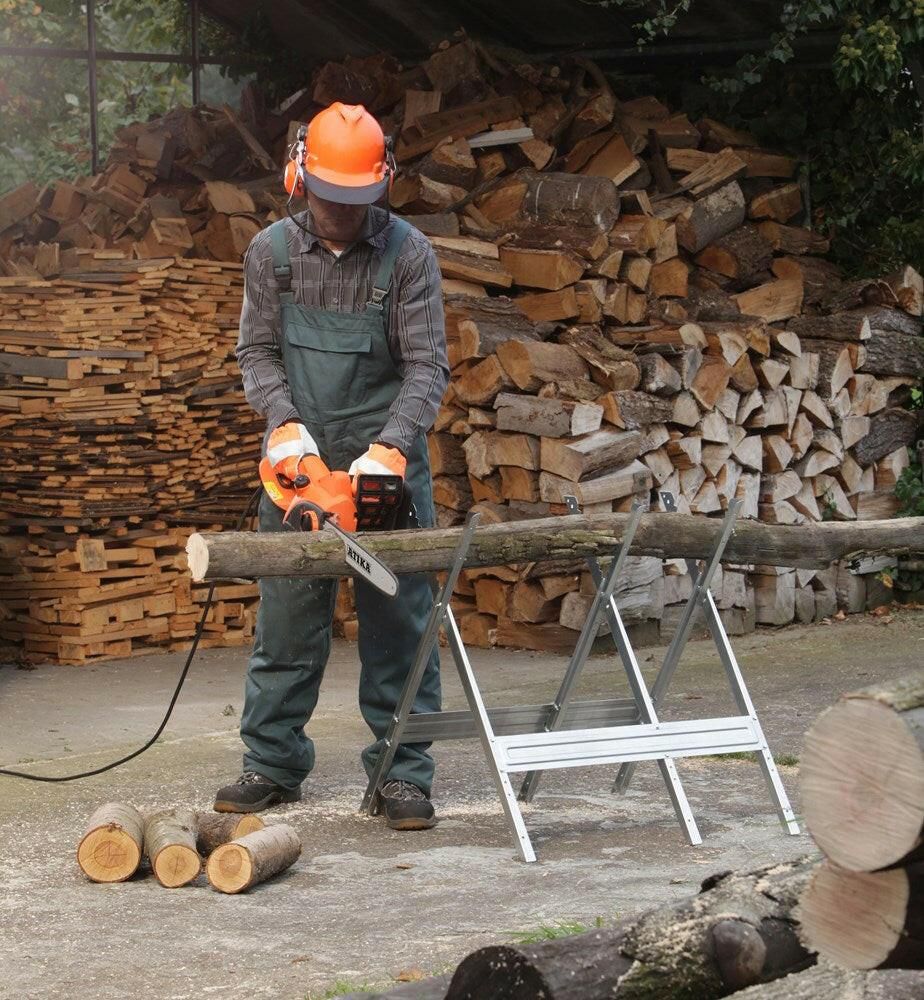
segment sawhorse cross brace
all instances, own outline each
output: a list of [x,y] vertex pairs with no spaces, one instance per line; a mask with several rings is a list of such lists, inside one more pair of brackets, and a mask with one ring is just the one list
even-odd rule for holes
[[[654,684],[649,693],[613,595],[642,512],[641,505],[634,506],[622,538],[605,573],[593,556],[586,561],[597,588],[555,699],[552,703],[487,709],[449,603],[480,515],[470,513],[458,542],[449,572],[435,599],[400,698],[365,793],[360,810],[372,814],[378,807],[379,791],[400,744],[479,737],[521,860],[530,862],[537,860],[509,775],[525,771],[518,797],[531,802],[545,769],[620,763],[613,790],[626,791],[638,761],[656,760],[678,819],[692,845],[702,841],[674,763],[675,758],[755,751],[782,824],[791,835],[800,832],[709,587],[734,526],[741,501],[731,501],[711,553],[700,569],[694,560],[686,560],[694,586]],[[700,609],[719,652],[740,716],[661,723],[657,714]],[[608,623],[633,697],[574,702],[571,697],[592,647],[601,617]],[[413,702],[442,626],[470,709],[444,712],[412,713]],[[671,493],[661,493],[662,503],[668,511],[676,510]],[[579,513],[576,499],[568,497],[569,512]]]

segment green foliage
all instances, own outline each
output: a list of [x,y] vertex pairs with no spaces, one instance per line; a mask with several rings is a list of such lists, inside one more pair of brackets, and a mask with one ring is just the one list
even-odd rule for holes
[[[88,72],[86,61],[7,56],[0,59],[0,193],[30,179],[40,184],[57,178],[71,178],[90,171]],[[104,160],[116,131],[128,123],[163,114],[176,105],[191,102],[191,79],[189,68],[183,64],[98,61],[98,112],[100,160]],[[142,52],[180,52],[188,50],[187,5],[183,0],[98,0],[96,7],[97,47],[103,49]],[[43,4],[21,0],[0,0],[0,45],[87,47],[85,6],[76,0],[49,0]],[[206,20],[203,24],[203,49],[230,51],[219,29]]]
[[924,469],[920,462],[912,462],[901,474],[896,484],[894,492],[901,504],[897,516],[924,516]]
[[521,945],[538,943],[583,933],[592,929],[600,929],[606,924],[603,917],[597,915],[592,928],[578,921],[558,921],[553,924],[546,925],[544,924],[533,930],[514,934],[513,939],[516,943]]
[[345,980],[337,980],[334,984],[322,993],[309,992],[305,1000],[334,1000],[334,998],[354,993],[360,993],[365,992],[370,993],[379,992],[383,989],[387,989],[388,985],[374,984],[368,982],[356,983]]

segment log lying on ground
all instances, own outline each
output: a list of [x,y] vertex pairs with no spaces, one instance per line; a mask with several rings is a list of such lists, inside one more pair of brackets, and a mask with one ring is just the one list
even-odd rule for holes
[[162,885],[169,888],[180,887],[190,882],[198,876],[201,870],[201,860],[196,849],[196,813],[188,809],[170,809],[158,812],[147,818],[144,828],[144,847],[155,875]]
[[96,882],[120,882],[132,877],[141,862],[144,827],[144,821],[140,813],[132,806],[125,803],[112,802],[101,805],[92,815],[77,850],[78,865],[90,879]]
[[814,874],[801,898],[798,910],[804,940],[822,956],[839,965],[855,969],[893,968],[924,969],[924,864],[875,872],[849,872],[827,861]]
[[[798,526],[773,525],[742,519],[736,525],[724,555],[728,562],[810,568],[827,567],[832,561],[864,553],[915,554],[924,551],[924,517],[847,523],[829,522]],[[348,574],[341,542],[327,533],[310,534],[221,532],[192,534],[187,545],[188,564],[194,581],[276,576],[339,577]],[[542,560],[565,560],[610,553],[619,542],[630,515],[617,513],[514,521],[477,527],[465,561],[465,566],[493,566]],[[716,520],[685,514],[647,513],[642,516],[629,552],[664,558],[706,558],[712,550],[720,526]],[[359,534],[364,546],[399,574],[447,569],[462,527]]]
[[197,851],[204,856],[208,856],[219,846],[264,828],[265,824],[257,814],[244,814],[209,812],[201,812],[196,815],[197,825]]
[[863,972],[846,969],[820,962],[815,967],[766,984],[757,985],[734,994],[735,1000],[920,1000],[924,993],[924,978],[919,973],[906,971],[875,971]]
[[494,1000],[597,1000],[605,997],[658,998],[678,996],[709,1000],[759,982],[771,980],[812,964],[813,958],[798,941],[791,912],[813,866],[805,859],[745,874],[723,874],[707,881],[699,895],[676,906],[656,909],[618,926],[530,946],[491,946],[472,953],[458,966],[445,1000],[476,1000],[489,996]]
[[870,871],[924,859],[924,669],[902,678],[845,695],[839,702],[821,714],[808,732],[800,769],[804,812],[808,829],[823,852],[840,867],[855,871]]
[[289,868],[299,857],[302,849],[298,835],[292,827],[284,824],[278,824],[254,832],[216,848],[208,859],[206,866],[207,876],[213,887],[222,892],[232,894],[246,890]]

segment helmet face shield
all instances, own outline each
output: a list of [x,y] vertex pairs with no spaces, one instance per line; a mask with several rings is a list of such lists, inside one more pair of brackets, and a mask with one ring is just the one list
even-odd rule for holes
[[329,202],[353,205],[363,205],[374,204],[387,195],[389,184],[389,179],[386,175],[383,179],[368,184],[356,186],[332,183],[306,171],[303,177],[304,183],[310,191],[318,197]]

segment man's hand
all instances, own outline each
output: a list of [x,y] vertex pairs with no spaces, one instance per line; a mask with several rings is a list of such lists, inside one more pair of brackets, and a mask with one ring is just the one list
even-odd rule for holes
[[373,443],[365,454],[354,460],[349,469],[349,475],[353,477],[362,474],[405,476],[407,461],[403,454],[396,448],[380,443]]
[[319,448],[304,424],[295,421],[282,424],[271,432],[267,445],[267,458],[274,472],[286,478],[289,482],[294,483],[299,471],[299,460],[305,456],[319,456]]

